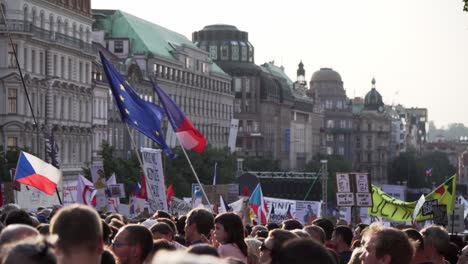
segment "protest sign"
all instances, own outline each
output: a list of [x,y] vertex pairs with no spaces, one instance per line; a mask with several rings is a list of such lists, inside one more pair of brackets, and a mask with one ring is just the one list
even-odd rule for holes
[[148,201],[150,212],[154,212],[157,210],[161,210],[168,211],[166,196],[166,190],[164,177],[163,172],[161,156],[161,150],[159,149],[141,148],[142,153],[144,170],[144,175],[146,178],[146,184],[148,195]]

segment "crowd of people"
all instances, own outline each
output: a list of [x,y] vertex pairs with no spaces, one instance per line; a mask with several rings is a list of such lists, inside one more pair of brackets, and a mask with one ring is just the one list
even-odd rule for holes
[[59,263],[69,264],[82,263],[119,263],[123,264],[144,263],[182,263],[283,264],[316,263],[331,264],[356,263],[411,264],[426,263],[443,264],[468,263],[468,250],[462,237],[449,234],[443,227],[432,225],[419,230],[411,227],[400,228],[386,227],[377,222],[369,225],[361,224],[352,226],[341,223],[337,225],[325,218],[316,219],[309,225],[304,226],[295,219],[285,220],[282,224],[270,223],[263,225],[246,225],[237,214],[227,212],[216,215],[204,209],[199,208],[191,210],[187,215],[175,217],[163,211],[158,211],[148,218],[129,219],[118,213],[99,213],[91,207],[76,204],[60,208],[40,208],[34,213],[27,212],[14,204],[8,204],[1,209],[0,218],[0,263],[42,263],[46,264]]

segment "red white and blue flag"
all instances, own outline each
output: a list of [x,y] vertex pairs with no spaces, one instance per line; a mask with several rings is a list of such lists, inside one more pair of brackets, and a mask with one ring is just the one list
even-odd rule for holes
[[203,152],[207,143],[206,137],[196,129],[191,122],[177,105],[167,93],[160,87],[156,83],[152,82],[155,90],[160,100],[168,118],[168,119],[172,126],[174,131],[178,137],[182,146],[186,149],[192,150],[199,153]]
[[432,168],[428,168],[427,170],[426,168],[426,176],[430,177],[431,175],[432,177]]
[[254,212],[257,223],[258,224],[266,224],[267,222],[267,214],[268,212],[266,203],[264,199],[260,184],[258,184],[249,199],[249,204],[252,209]]
[[49,195],[53,195],[56,189],[57,185],[60,180],[62,176],[62,172],[58,169],[42,160],[30,154],[25,152],[21,152],[17,165],[15,177],[15,181],[16,181],[22,184],[27,185],[34,187],[43,192]]

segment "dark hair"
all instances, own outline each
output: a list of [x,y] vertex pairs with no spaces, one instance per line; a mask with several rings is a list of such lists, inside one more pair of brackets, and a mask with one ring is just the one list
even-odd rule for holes
[[173,240],[180,244],[184,246],[186,246],[186,241],[184,236],[182,235],[176,235]]
[[108,224],[110,224],[112,220],[112,219],[116,219],[122,222],[122,223],[126,223],[126,221],[124,217],[120,214],[116,213],[112,213],[108,215],[107,215],[105,219],[105,222]]
[[269,232],[269,236],[273,241],[273,243],[270,254],[272,258],[273,259],[278,253],[283,244],[287,241],[296,238],[298,238],[298,236],[290,231],[286,230],[279,229],[275,229]]
[[327,241],[331,239],[334,228],[334,227],[333,223],[329,220],[324,218],[320,218],[315,220],[311,223],[314,225],[320,226],[324,231],[325,233],[325,238]]
[[43,238],[38,237],[40,238],[23,240],[18,243],[6,246],[6,250],[7,249],[2,257],[2,263],[8,264],[21,263],[32,263],[49,264],[53,264],[57,263],[56,257],[54,253],[52,245],[47,241]]
[[268,231],[264,230],[259,230],[256,235],[256,237],[267,238],[268,236]]
[[117,263],[116,259],[118,258],[114,255],[113,251],[107,248],[104,248],[104,249],[101,256],[101,264],[115,264]]
[[59,236],[56,246],[63,251],[67,256],[78,247],[84,248],[89,252],[96,252],[96,249],[99,245],[102,239],[102,226],[100,217],[95,210],[87,206],[75,204],[60,209],[52,218],[50,226],[50,232]]
[[111,238],[112,231],[110,227],[105,221],[106,220],[101,219],[101,221],[103,232],[103,240],[105,244],[109,245],[111,241],[110,236]]
[[183,215],[179,217],[178,218],[176,221],[176,226],[178,234],[185,235],[185,225],[187,218],[187,216]]
[[174,237],[174,233],[170,226],[166,223],[162,222],[158,222],[151,226],[150,229],[151,233],[160,233],[165,235],[172,234],[172,238]]
[[152,218],[156,219],[163,218],[171,219],[172,218],[170,214],[162,210],[158,210],[153,214]]
[[196,226],[197,232],[206,236],[209,237],[210,233],[210,232],[214,227],[214,218],[212,214],[213,213],[211,213],[205,209],[198,208],[190,211],[187,217],[186,221],[188,225],[195,224]]
[[142,254],[141,256],[143,261],[145,259],[151,251],[153,246],[153,240],[152,235],[148,228],[144,226],[135,224],[130,224],[123,227],[121,229],[127,232],[127,242],[131,245],[139,245],[141,249]]
[[227,235],[224,243],[231,243],[236,244],[243,254],[246,256],[248,255],[248,251],[247,246],[244,240],[244,229],[243,224],[241,218],[237,214],[231,213],[223,213],[218,215],[215,219],[215,223],[217,223],[223,226],[225,231]]
[[402,230],[408,237],[410,239],[415,242],[415,246],[417,251],[421,251],[424,250],[424,239],[420,232],[419,231],[413,228],[408,228],[403,230]]
[[160,250],[176,251],[176,247],[167,240],[165,239],[158,239],[153,241],[153,246],[151,252],[151,254],[155,254]]
[[298,221],[294,219],[289,219],[282,222],[282,229],[287,230],[302,229],[303,227],[303,225]]
[[13,210],[8,213],[5,219],[5,225],[7,226],[11,224],[25,224],[34,227],[33,222],[33,221],[28,213],[24,210],[20,209],[21,210]]
[[335,264],[335,263],[327,249],[314,240],[310,239],[293,239],[286,242],[281,248],[276,256],[272,256],[272,263],[303,264],[301,263],[308,264]]
[[197,244],[190,246],[187,250],[187,252],[198,255],[208,255],[212,256],[219,257],[219,254],[217,250],[212,245],[206,244]]
[[269,231],[280,228],[280,226],[276,223],[270,222],[272,223],[268,223],[266,226],[266,227],[268,230]]
[[46,236],[50,234],[50,225],[48,224],[39,224],[36,228],[39,232],[42,235]]
[[351,244],[353,237],[353,231],[347,226],[342,225],[336,227],[334,233],[335,231],[335,237],[338,236],[349,246],[351,246]]
[[177,234],[177,229],[174,222],[170,219],[166,218],[159,218],[158,217],[157,222],[160,222],[168,224],[169,226],[172,230],[172,232],[174,235]]

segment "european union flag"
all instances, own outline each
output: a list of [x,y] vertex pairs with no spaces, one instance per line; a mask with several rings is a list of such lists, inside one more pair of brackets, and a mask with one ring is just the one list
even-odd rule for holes
[[142,133],[150,138],[160,146],[162,150],[166,152],[170,156],[174,158],[175,156],[165,142],[161,128],[161,121],[163,117],[163,110],[158,106],[150,102],[143,100],[123,78],[104,56],[100,51],[101,60],[116,104],[122,119],[130,125]]

